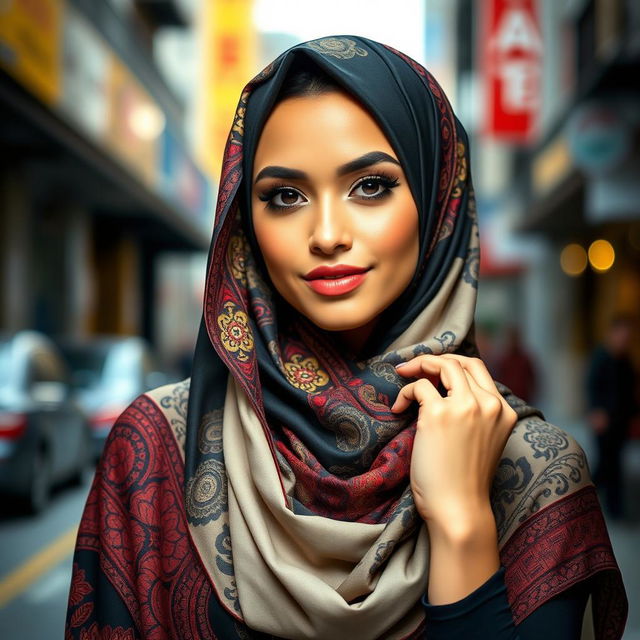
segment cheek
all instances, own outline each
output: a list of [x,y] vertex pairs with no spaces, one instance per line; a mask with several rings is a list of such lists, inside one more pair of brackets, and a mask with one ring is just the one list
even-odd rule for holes
[[299,237],[295,238],[295,232],[291,225],[279,224],[276,220],[268,222],[254,219],[254,230],[257,242],[272,279],[276,280],[281,272],[288,266],[290,267],[293,263],[291,247],[299,246],[300,242]]
[[400,203],[389,216],[385,217],[381,224],[377,227],[371,237],[377,252],[380,257],[396,260],[401,264],[411,263],[415,266],[419,249],[419,231],[418,214],[413,200],[409,198]]

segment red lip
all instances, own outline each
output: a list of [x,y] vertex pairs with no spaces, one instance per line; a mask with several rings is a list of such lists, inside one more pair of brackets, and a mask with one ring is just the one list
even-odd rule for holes
[[360,267],[349,265],[339,264],[337,265],[323,265],[316,268],[307,273],[303,278],[306,280],[311,280],[331,276],[336,277],[362,273],[371,269],[367,267]]

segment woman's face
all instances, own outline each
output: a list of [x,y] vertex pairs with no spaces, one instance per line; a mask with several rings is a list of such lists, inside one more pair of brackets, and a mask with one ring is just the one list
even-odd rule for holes
[[[394,150],[370,113],[346,92],[334,91],[323,94],[285,99],[274,108],[263,129],[255,154],[252,181],[252,213],[256,238],[274,286],[287,302],[321,328],[341,333],[346,343],[352,346],[360,345],[373,328],[378,315],[404,291],[415,273],[419,252],[419,225],[418,212],[406,178]],[[367,272],[358,276],[335,279],[309,279],[308,273],[319,266],[349,265]]]

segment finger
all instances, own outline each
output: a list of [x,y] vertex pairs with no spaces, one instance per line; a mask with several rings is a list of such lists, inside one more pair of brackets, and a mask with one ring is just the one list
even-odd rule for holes
[[[509,403],[504,398],[502,394],[498,391],[494,393],[485,389],[478,384],[471,373],[467,369],[463,369],[468,378],[469,386],[476,397],[476,400],[480,406],[488,410],[489,410],[489,403],[495,402],[497,400],[502,407],[502,410],[497,412],[500,413],[506,411],[510,413],[514,411]],[[494,408],[498,410],[498,405]]]
[[445,359],[438,355],[428,354],[422,354],[405,363],[398,371],[403,375],[407,375],[416,377],[421,376],[426,376],[431,377],[430,374],[439,373],[443,386],[448,390],[452,392],[447,395],[463,393],[468,393],[470,389],[465,375],[459,361],[452,359]]
[[406,385],[400,390],[396,399],[390,409],[395,412],[400,412],[406,409],[410,405],[413,400],[418,401],[420,405],[439,401],[443,401],[435,386],[426,378],[422,378],[414,382],[410,383]]
[[440,381],[439,371],[435,370],[431,371],[426,370],[422,367],[420,365],[418,361],[421,356],[417,356],[409,360],[396,365],[396,370],[400,375],[410,377],[427,377],[436,387]]
[[493,379],[486,367],[485,363],[479,358],[463,356],[459,354],[447,353],[441,357],[457,360],[467,370],[471,372],[476,382],[487,391],[500,395]]
[[476,401],[480,407],[490,412],[492,407],[498,414],[504,409],[504,402],[499,393],[492,393],[479,385],[478,384],[471,373],[467,369],[462,369],[467,377],[470,388],[475,397]]
[[471,372],[475,380],[484,390],[497,397],[500,401],[504,409],[511,409],[511,407],[502,394],[498,390],[492,377],[488,371],[485,364],[480,358],[468,357],[457,354],[448,353],[441,356],[451,359],[455,359],[459,361],[465,369]]
[[[450,397],[466,396],[472,392],[467,377],[463,368],[458,361],[450,359],[444,359],[440,356],[432,356],[436,366],[440,368],[440,377],[442,384],[447,391],[447,395]],[[425,366],[433,366],[428,360]]]

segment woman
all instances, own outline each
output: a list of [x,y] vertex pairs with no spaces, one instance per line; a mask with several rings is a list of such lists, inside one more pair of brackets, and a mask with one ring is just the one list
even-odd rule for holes
[[226,147],[208,266],[204,310],[190,379],[144,393],[127,408],[112,428],[82,519],[75,555],[66,630],[68,638],[496,638],[579,638],[585,604],[590,594],[595,638],[621,638],[627,614],[627,599],[583,451],[576,441],[488,375],[475,346],[473,327],[479,256],[478,232],[466,137],[439,86],[423,67],[397,50],[369,39],[350,35],[316,39],[291,47],[249,82],[243,90]]

